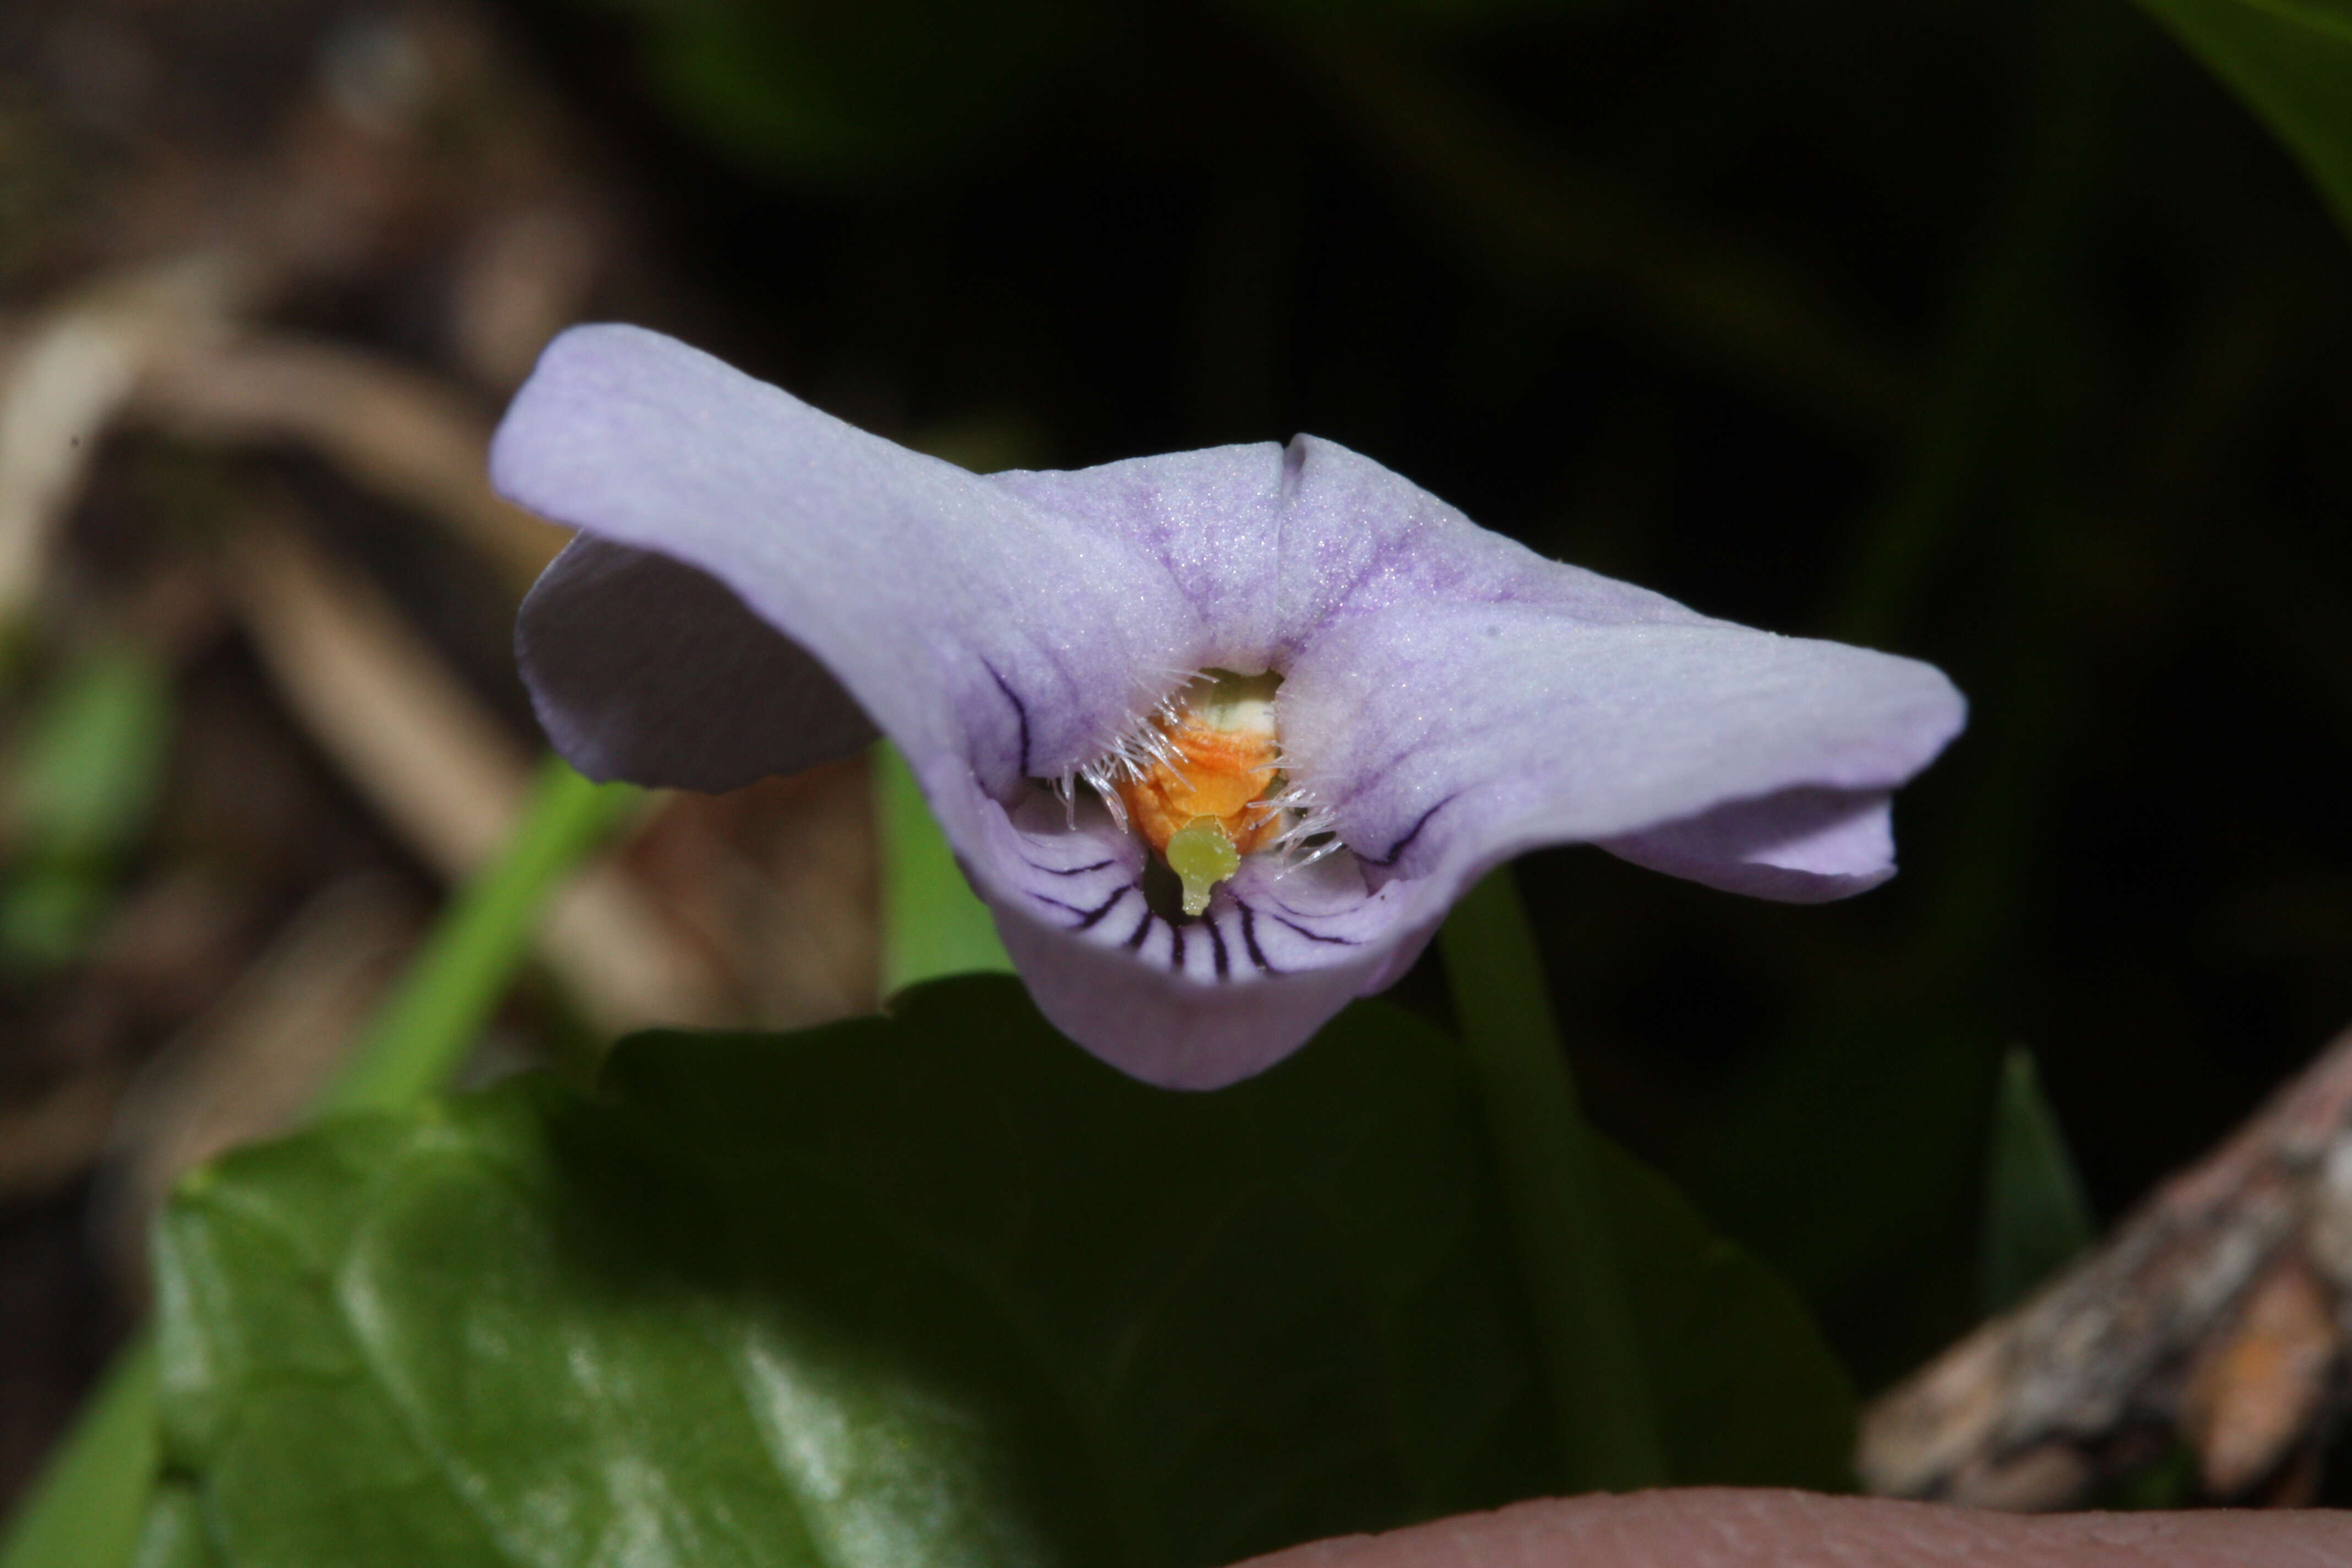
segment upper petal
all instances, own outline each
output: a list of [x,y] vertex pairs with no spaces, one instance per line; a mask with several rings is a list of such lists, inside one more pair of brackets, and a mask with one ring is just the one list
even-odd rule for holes
[[1203,633],[1194,663],[1251,672],[1286,669],[1295,658],[1343,619],[1402,605],[1435,602],[1542,604],[1580,622],[1610,625],[1706,620],[1664,595],[1547,558],[1486,529],[1403,477],[1336,443],[1302,435],[1287,447],[1238,446],[1130,459],[1076,471],[1017,471],[991,476],[992,482],[1146,552],[1161,563],[1196,609]]
[[1281,633],[1279,552],[1285,505],[1292,478],[1283,447],[1268,443],[1154,456],[1110,463],[1078,471],[1011,471],[990,476],[990,481],[1081,526],[1139,549],[1158,562],[1194,611],[1196,636],[1189,649],[1189,668],[1217,667],[1254,672],[1269,668]]
[[[1128,542],[1037,508],[1009,489],[854,428],[674,340],[631,327],[575,328],[552,343],[499,427],[490,459],[496,487],[523,506],[608,540],[678,559],[725,584],[755,616],[808,650],[909,754],[952,753],[995,795],[1086,760],[1150,700],[1197,636],[1197,615],[1160,563]],[[563,684],[551,633],[534,634],[542,691]],[[731,706],[702,715],[717,726],[737,722],[747,690],[710,684],[705,693]],[[576,584],[559,575],[541,596],[540,617],[569,613]],[[622,729],[642,721],[642,710],[616,703],[596,722]],[[615,751],[658,765],[655,736]],[[659,646],[665,655],[693,658],[696,644]],[[645,781],[673,782],[658,766]]]
[[1339,625],[1365,615],[1426,605],[1516,604],[1544,606],[1565,619],[1593,626],[1705,622],[1705,618],[1662,595],[1541,556],[1507,537],[1479,527],[1456,509],[1391,470],[1336,443],[1303,435],[1289,448],[1291,481],[1281,520],[1278,660],[1286,666],[1318,645]]

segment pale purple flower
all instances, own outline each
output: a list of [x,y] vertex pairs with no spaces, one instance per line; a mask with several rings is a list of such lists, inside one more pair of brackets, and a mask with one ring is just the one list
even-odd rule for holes
[[[1078,1044],[1144,1080],[1207,1089],[1257,1073],[1293,1049],[1349,1000],[1392,983],[1473,879],[1523,849],[1581,840],[1670,874],[1760,897],[1811,902],[1863,891],[1894,872],[1888,795],[1928,763],[1963,724],[1964,700],[1931,666],[1833,643],[1780,637],[1705,617],[1657,595],[1536,556],[1363,457],[1316,437],[1143,458],[1078,471],[976,475],[856,430],[678,342],[630,327],[592,326],[560,337],[508,412],[492,452],[495,484],[514,501],[582,531],[530,593],[517,638],[525,676],[556,746],[588,775],[718,791],[845,754],[881,731],[900,746],[1041,1010]],[[1282,847],[1247,856],[1193,920],[1144,893],[1148,849],[1093,791],[1155,745],[1153,715],[1200,670],[1279,674],[1274,708],[1287,791]]]

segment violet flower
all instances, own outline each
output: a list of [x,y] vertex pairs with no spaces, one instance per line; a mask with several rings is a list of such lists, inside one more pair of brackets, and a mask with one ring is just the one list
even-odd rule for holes
[[1710,620],[1657,595],[1536,556],[1370,460],[1316,437],[1149,457],[1078,471],[976,475],[859,431],[677,342],[634,327],[590,326],[558,338],[504,418],[491,454],[495,485],[517,503],[581,531],[525,600],[517,644],[541,719],[559,749],[588,775],[717,792],[847,753],[881,731],[900,746],[1040,1009],[1079,1045],[1143,1080],[1209,1089],[1262,1071],[1352,998],[1387,986],[1415,959],[1455,898],[1484,872],[1527,848],[1576,840],[1710,886],[1794,902],[1845,897],[1893,874],[1889,793],[1927,763],[1963,724],[1964,701],[1937,669],[1908,659]]

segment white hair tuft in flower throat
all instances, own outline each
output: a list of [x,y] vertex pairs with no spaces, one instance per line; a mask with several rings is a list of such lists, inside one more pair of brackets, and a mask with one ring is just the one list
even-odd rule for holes
[[[1073,778],[1094,790],[1121,826],[1135,832],[1180,881],[1183,914],[1197,918],[1207,910],[1214,887],[1234,876],[1244,857],[1265,851],[1287,856],[1304,847],[1307,863],[1336,848],[1328,812],[1315,805],[1284,773],[1279,740],[1278,694],[1283,677],[1269,671],[1249,675],[1213,668],[1200,672]],[[1055,784],[1069,808],[1076,809],[1071,778]]]

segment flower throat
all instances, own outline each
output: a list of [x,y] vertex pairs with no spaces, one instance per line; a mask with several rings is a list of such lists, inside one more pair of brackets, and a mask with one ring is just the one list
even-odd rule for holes
[[1151,720],[1135,763],[1112,786],[1130,825],[1180,883],[1182,913],[1196,917],[1206,911],[1214,886],[1235,874],[1243,856],[1274,846],[1284,827],[1285,803],[1276,798],[1283,784],[1273,697],[1282,679],[1276,674],[1244,675],[1210,668],[1171,697]]

